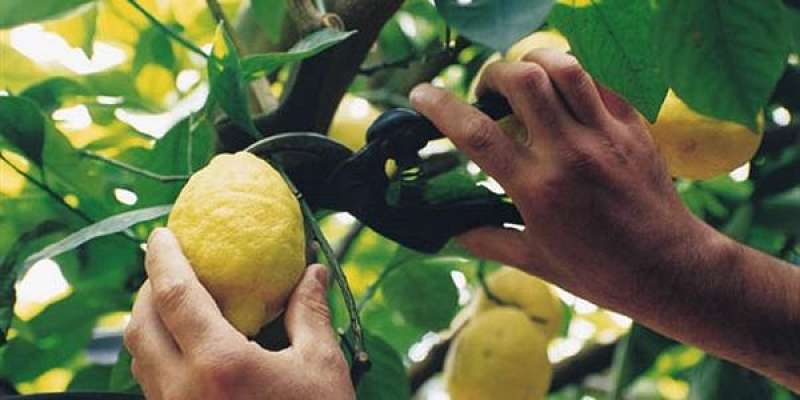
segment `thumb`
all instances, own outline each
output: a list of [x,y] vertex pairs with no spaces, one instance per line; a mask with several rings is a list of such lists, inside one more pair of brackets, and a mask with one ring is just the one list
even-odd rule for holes
[[302,351],[317,349],[327,346],[338,346],[330,321],[330,313],[326,297],[328,271],[323,265],[315,264],[307,268],[304,275],[292,294],[287,309],[285,323],[288,336],[292,346]]

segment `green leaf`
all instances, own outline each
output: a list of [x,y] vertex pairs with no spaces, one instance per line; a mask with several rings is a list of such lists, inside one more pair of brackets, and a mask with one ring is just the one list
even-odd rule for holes
[[31,230],[25,233],[19,237],[15,244],[7,254],[0,258],[0,346],[6,343],[7,334],[13,318],[16,299],[14,285],[16,282],[18,275],[15,267],[25,247],[29,246],[31,241],[35,239],[63,228],[62,224],[52,221],[46,221],[39,224]]
[[612,375],[614,384],[610,399],[620,399],[629,385],[652,366],[658,356],[664,351],[677,343],[673,340],[665,337],[639,324],[634,324],[630,332],[620,343],[616,348],[612,365]]
[[110,366],[93,364],[80,369],[74,375],[67,388],[67,392],[84,391],[91,391],[95,392],[100,391],[106,391],[108,388],[108,383],[110,379],[112,367]]
[[218,104],[237,126],[243,129],[254,138],[258,139],[262,136],[253,123],[251,115],[247,86],[240,59],[232,42],[221,25],[219,25],[216,32],[211,55],[208,60],[208,73],[211,89],[206,107],[208,109],[214,104]]
[[89,59],[93,57],[93,48],[97,25],[98,9],[98,4],[95,2],[91,2],[80,7],[66,17],[46,23],[44,26],[46,30],[59,34],[70,46],[81,48]]
[[242,67],[244,76],[251,80],[272,72],[284,65],[311,57],[324,51],[340,43],[357,32],[355,31],[338,31],[333,29],[325,28],[309,35],[299,42],[286,52],[282,52],[257,54],[246,57],[242,60]]
[[145,64],[151,63],[160,65],[169,70],[174,70],[177,65],[176,56],[170,38],[163,33],[158,27],[151,27],[141,32],[136,48],[133,61],[133,68],[134,74],[138,74]]
[[37,83],[26,88],[19,96],[27,98],[37,103],[41,110],[46,113],[51,113],[57,109],[62,107],[67,100],[74,97],[83,96],[87,96],[91,94],[88,88],[76,81],[65,77],[53,77]]
[[765,198],[761,202],[755,217],[757,223],[772,228],[800,234],[800,188],[795,188],[786,192]]
[[[153,149],[133,148],[120,155],[118,159],[129,164],[160,175],[190,175],[195,171],[207,164],[215,153],[216,143],[216,133],[212,126],[206,118],[201,118],[198,122],[193,115],[173,126],[162,138],[156,141]],[[139,199],[136,207],[145,207],[173,203],[186,181],[170,182],[164,182],[141,176],[136,176],[131,179],[127,176],[122,176],[120,180],[116,182],[118,186],[127,188],[136,193]]]
[[116,364],[112,368],[112,369],[109,381],[109,388],[111,391],[118,392],[142,394],[142,392],[138,384],[132,375],[130,368],[132,357],[124,345],[120,350]]
[[15,382],[27,381],[54,367],[63,366],[82,352],[91,341],[92,331],[99,316],[109,312],[124,310],[130,308],[130,299],[128,295],[115,291],[76,291],[67,297],[48,306],[44,310],[29,321],[20,323],[20,334],[8,342],[0,358],[0,374]]
[[697,112],[720,119],[733,121],[747,126],[754,131],[759,131],[758,115],[767,103],[776,84],[783,72],[790,47],[791,32],[788,28],[786,9],[780,0],[767,0],[755,2],[747,0],[705,0],[674,0],[661,2],[654,30],[655,40],[659,50],[658,55],[665,78],[681,99]]
[[35,22],[53,18],[60,16],[86,3],[94,2],[96,0],[38,0],[34,1],[22,0],[3,0],[0,4],[0,29],[5,29],[26,23]]
[[36,262],[44,259],[54,257],[71,250],[95,238],[121,232],[136,224],[154,219],[168,214],[172,207],[171,205],[164,205],[149,208],[136,210],[116,215],[86,227],[47,247],[27,258],[21,272],[25,271]]
[[[388,276],[382,287],[384,298],[387,305],[401,313],[405,319],[413,324],[431,331],[439,330],[448,327],[458,308],[458,291],[453,282],[450,273],[453,268],[453,260],[449,258],[436,258],[419,255],[402,261],[403,267],[395,270]],[[414,299],[425,299],[420,301]]]
[[0,96],[0,136],[4,137],[27,157],[36,163],[41,165],[45,133],[47,125],[44,118],[35,103],[27,99],[13,96]]
[[367,331],[365,335],[365,347],[370,357],[371,365],[370,369],[362,378],[357,389],[357,399],[362,400],[406,400],[411,398],[408,377],[401,356],[387,343],[379,337]]
[[702,362],[694,368],[690,380],[690,387],[689,400],[758,400],[771,398],[771,388],[767,379],[751,371],[733,364],[707,355]]
[[654,123],[667,92],[667,85],[662,77],[657,55],[660,50],[653,46],[650,30],[653,11],[648,1],[612,0],[592,1],[592,5],[583,7],[575,7],[559,4],[554,8],[549,21],[568,38],[572,51],[589,73],[600,82],[625,98],[649,120]]
[[46,73],[54,73],[50,67],[45,73],[44,69],[10,45],[8,39],[8,33],[0,31],[0,90],[6,90],[12,92],[18,91],[23,89],[32,83],[46,76]]
[[435,5],[444,19],[466,37],[475,42],[499,51],[506,51],[516,42],[540,27],[545,21],[555,2],[551,0],[473,0],[468,2],[457,0],[436,0]]
[[286,16],[286,0],[251,0],[251,4],[256,18],[259,24],[262,28],[268,39],[272,42],[279,42],[281,35],[283,26],[283,22]]

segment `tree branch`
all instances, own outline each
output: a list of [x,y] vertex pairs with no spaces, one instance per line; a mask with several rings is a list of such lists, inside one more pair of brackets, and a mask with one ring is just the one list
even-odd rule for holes
[[[299,131],[326,132],[338,105],[384,25],[402,4],[403,0],[338,0],[329,2],[329,14],[325,14],[320,17],[323,24],[335,25],[340,21],[344,29],[357,31],[357,33],[344,42],[316,56],[301,62],[294,72],[282,102],[273,112],[256,118],[255,125],[266,136],[284,132]],[[216,126],[220,137],[220,150],[228,152],[241,150],[252,143],[252,138],[229,121],[222,121]]]

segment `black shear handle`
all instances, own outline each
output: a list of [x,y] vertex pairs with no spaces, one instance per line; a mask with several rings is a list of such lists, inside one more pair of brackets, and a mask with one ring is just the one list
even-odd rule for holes
[[[323,200],[327,208],[347,210],[378,232],[408,247],[425,252],[437,252],[452,237],[481,226],[501,226],[507,223],[522,224],[522,219],[515,207],[501,196],[487,193],[484,197],[460,200],[450,204],[407,206],[399,207],[387,204],[386,197],[389,182],[383,171],[387,159],[394,159],[401,169],[417,166],[421,160],[418,153],[429,141],[444,137],[432,122],[414,110],[401,108],[390,110],[382,114],[369,129],[367,133],[368,145],[347,162],[328,187],[342,187],[345,191]],[[501,95],[491,94],[482,98],[473,105],[493,119],[498,120],[512,113],[511,107]],[[353,194],[370,190],[370,195],[360,194],[355,200]]]
[[[367,132],[367,142],[385,141],[384,149],[389,157],[396,160],[401,166],[406,161],[414,162],[418,151],[430,141],[445,137],[432,122],[415,110],[404,108],[398,108],[383,113],[370,127]],[[480,98],[473,106],[496,121],[512,114],[511,106],[505,98],[498,94],[490,93]]]

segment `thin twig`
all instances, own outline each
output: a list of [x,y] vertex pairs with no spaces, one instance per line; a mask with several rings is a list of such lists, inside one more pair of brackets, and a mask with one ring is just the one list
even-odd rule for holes
[[30,182],[46,193],[60,204],[79,217],[85,222],[90,223],[94,222],[91,218],[80,210],[71,206],[65,201],[61,195],[56,192],[46,184],[40,181],[19,168],[0,153],[0,159],[12,168],[16,172],[24,177]]
[[369,356],[365,349],[363,331],[360,320],[355,301],[346,277],[334,251],[322,232],[318,222],[315,217],[313,212],[303,196],[288,177],[282,170],[278,169],[281,174],[300,204],[301,210],[304,217],[312,231],[314,237],[319,245],[333,272],[336,282],[340,289],[350,317],[350,327],[354,335],[353,352],[354,357],[352,368],[357,371],[363,370],[365,366],[369,365]]
[[[16,172],[43,191],[54,200],[87,223],[92,224],[96,222],[82,211],[69,205],[60,194],[56,192],[46,184],[40,181],[19,168],[0,153],[0,159],[12,168]],[[124,237],[132,241],[138,245],[142,242],[130,232],[128,230],[121,232]]]
[[370,66],[360,68],[359,73],[363,75],[370,76],[378,72],[388,69],[408,68],[413,63],[423,63],[450,53],[454,50],[450,48],[444,48],[436,51],[423,54],[417,54],[415,53],[394,61],[383,62]]
[[206,0],[206,3],[210,11],[212,16],[217,23],[221,23],[224,30],[233,43],[238,54],[242,54],[242,48],[234,29],[230,23],[222,8],[217,0]]
[[135,0],[127,0],[131,5],[144,15],[146,19],[169,36],[189,50],[205,58],[209,56],[201,49],[190,41],[162,23]]
[[165,182],[185,181],[189,179],[189,176],[185,175],[161,175],[148,170],[131,165],[124,162],[106,157],[96,153],[85,150],[80,150],[80,154],[93,159],[103,162],[128,171],[147,178]]

